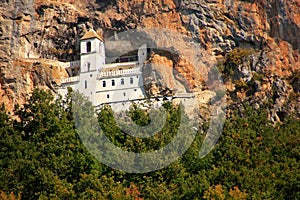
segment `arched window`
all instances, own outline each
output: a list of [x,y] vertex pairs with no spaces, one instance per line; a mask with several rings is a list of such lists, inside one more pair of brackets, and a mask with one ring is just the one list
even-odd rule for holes
[[87,52],[91,52],[91,42],[90,41],[86,43],[86,48]]
[[124,79],[122,77],[121,81],[121,85],[124,85]]
[[112,80],[112,86],[115,86],[115,80]]
[[133,84],[133,78],[130,78],[130,84]]
[[103,87],[106,87],[106,81],[103,81],[102,83]]

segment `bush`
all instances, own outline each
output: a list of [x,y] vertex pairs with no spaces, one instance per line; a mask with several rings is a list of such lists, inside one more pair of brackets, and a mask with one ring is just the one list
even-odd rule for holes
[[243,63],[243,61],[247,59],[250,55],[254,54],[255,51],[253,49],[245,48],[236,48],[234,49],[226,55],[225,60],[225,64],[231,66],[237,66]]
[[248,86],[246,82],[244,80],[240,79],[241,80],[236,80],[235,83],[236,90],[237,89],[247,88]]
[[265,74],[263,74],[255,72],[253,75],[252,80],[255,81],[262,81],[265,76]]
[[225,56],[224,66],[219,68],[219,69],[223,69],[222,72],[226,77],[233,77],[235,72],[236,68],[240,65],[246,60],[248,59],[250,55],[254,54],[255,51],[253,49],[245,48],[235,48]]

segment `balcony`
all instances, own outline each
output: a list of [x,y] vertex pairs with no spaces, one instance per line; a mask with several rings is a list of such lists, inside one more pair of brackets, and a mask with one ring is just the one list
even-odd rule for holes
[[98,79],[100,79],[104,77],[109,77],[120,76],[132,74],[133,75],[137,74],[141,74],[141,69],[139,68],[134,68],[132,69],[117,70],[111,71],[106,71],[98,73],[97,78]]
[[61,84],[65,84],[69,83],[78,82],[80,80],[79,76],[75,76],[73,77],[65,78],[61,80]]

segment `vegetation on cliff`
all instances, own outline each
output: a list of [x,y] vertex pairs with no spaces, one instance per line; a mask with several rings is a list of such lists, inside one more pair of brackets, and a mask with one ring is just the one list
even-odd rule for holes
[[[45,91],[35,90],[29,101],[25,104],[24,108],[16,108],[16,118],[11,118],[2,105],[0,112],[0,183],[1,197],[5,198],[40,199],[275,199],[296,199],[300,197],[299,178],[299,151],[300,125],[299,121],[292,119],[286,119],[284,123],[273,126],[269,124],[264,110],[255,110],[250,107],[246,108],[242,117],[237,112],[227,119],[223,132],[216,147],[203,159],[198,158],[198,151],[204,136],[199,132],[193,144],[180,160],[161,170],[143,174],[130,174],[109,168],[92,157],[82,144],[76,132],[73,120],[70,95],[65,100],[59,99],[53,102],[53,96]],[[112,123],[113,117],[110,108],[106,108],[99,114],[99,120],[107,134],[119,133],[116,124]],[[147,114],[135,107],[131,111],[131,118],[139,124],[145,124],[149,123]],[[116,143],[120,142],[130,144],[132,138],[116,134],[111,136]],[[173,120],[167,128],[164,137],[169,134],[179,121]],[[176,119],[177,112],[174,106],[168,104],[168,109],[173,119]],[[144,148],[144,144],[138,144],[139,148]],[[109,122],[111,126],[106,126]]]

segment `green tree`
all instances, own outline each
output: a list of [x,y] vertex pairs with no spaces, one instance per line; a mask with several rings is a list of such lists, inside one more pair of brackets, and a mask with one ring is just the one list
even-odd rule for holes
[[[187,199],[295,199],[300,197],[299,179],[299,152],[300,124],[298,119],[289,119],[276,126],[269,124],[266,110],[256,110],[246,105],[243,113],[235,113],[226,120],[222,135],[214,149],[204,158],[198,158],[198,152],[205,136],[206,124],[200,129],[193,143],[183,157],[163,169],[143,174],[131,174],[106,167],[92,157],[81,142],[82,139],[96,137],[89,131],[79,139],[76,123],[86,130],[94,124],[100,123],[101,128],[111,140],[129,151],[152,151],[168,144],[178,129],[179,124],[183,122],[183,128],[189,124],[185,115],[180,114],[180,106],[175,106],[170,103],[165,104],[166,113],[166,121],[161,130],[151,138],[140,139],[128,135],[121,130],[114,118],[114,114],[110,107],[103,107],[100,111],[97,119],[94,112],[94,108],[87,99],[70,90],[67,99],[58,98],[55,101],[51,93],[36,89],[27,104],[22,108],[17,108],[15,121],[7,114],[4,106],[0,107],[0,179],[1,197],[6,198],[39,199]],[[148,113],[138,108],[134,108],[130,111],[132,119],[141,125],[149,123]],[[78,118],[81,114],[72,111],[82,112],[84,118]]]

